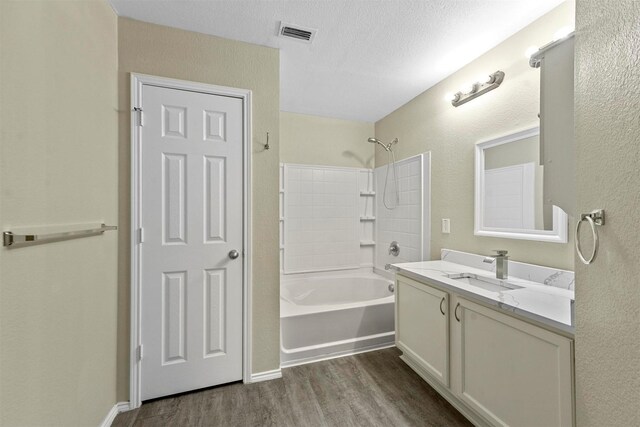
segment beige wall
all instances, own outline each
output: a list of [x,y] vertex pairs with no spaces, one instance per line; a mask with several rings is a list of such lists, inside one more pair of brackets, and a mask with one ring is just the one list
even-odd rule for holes
[[[575,122],[577,151],[578,212],[588,212],[595,208],[605,208],[606,224],[598,230],[601,238],[600,252],[594,264],[586,266],[576,262],[576,348],[577,420],[579,426],[625,426],[638,425],[640,418],[640,230],[638,224],[640,201],[640,152],[638,144],[640,125],[638,120],[640,89],[640,65],[638,58],[640,27],[640,1],[612,1],[578,0],[577,9]],[[585,244],[589,237],[585,230]]]
[[374,159],[374,145],[367,142],[367,138],[374,136],[374,124],[370,122],[352,121],[286,112],[280,112],[280,162],[287,163],[373,168]]
[[[129,374],[129,291],[130,253],[129,249],[130,175],[130,107],[129,86],[130,72],[140,73],[253,90],[253,96],[253,193],[253,349],[253,372],[261,372],[279,368],[279,263],[278,218],[279,110],[279,50],[122,18],[118,18],[120,140],[120,203],[119,222],[121,226],[119,251],[118,396],[119,400],[128,400]],[[270,132],[271,150],[265,151],[263,147],[266,132]]]
[[[22,227],[107,223],[117,224],[118,147],[117,142],[117,18],[106,1],[64,2],[36,1],[2,1],[0,30],[1,46],[1,119],[0,228],[5,231]],[[0,248],[0,426],[35,425],[95,426],[101,422],[116,402],[117,232],[108,232],[103,235],[15,249]]]
[[[571,244],[547,243],[473,236],[474,201],[474,147],[477,142],[537,125],[539,109],[540,71],[529,67],[524,52],[532,45],[541,46],[551,41],[554,32],[564,26],[573,25],[573,3],[564,3],[555,9],[438,84],[376,123],[376,136],[386,141],[398,136],[399,144],[395,147],[399,160],[426,151],[432,151],[432,234],[431,249],[432,257],[439,258],[441,247],[477,253],[487,253],[496,248],[507,249],[514,260],[568,269],[573,269],[573,250]],[[457,108],[445,100],[445,94],[455,92],[467,82],[477,81],[479,75],[501,70],[506,73],[505,80],[499,88]],[[451,234],[441,234],[441,218],[451,218]],[[385,154],[379,147],[376,151],[376,166],[388,162]]]

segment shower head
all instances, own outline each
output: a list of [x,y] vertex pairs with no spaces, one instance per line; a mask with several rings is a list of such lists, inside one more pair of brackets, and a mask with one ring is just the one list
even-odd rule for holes
[[398,139],[396,138],[389,143],[387,144],[384,143],[378,139],[373,137],[369,137],[367,141],[370,143],[378,144],[382,146],[386,151],[391,151],[392,144],[393,145],[394,145],[398,143]]

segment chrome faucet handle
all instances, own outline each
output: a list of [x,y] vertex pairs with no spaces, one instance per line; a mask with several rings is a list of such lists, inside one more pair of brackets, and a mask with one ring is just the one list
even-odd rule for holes
[[388,254],[396,257],[399,255],[400,251],[400,247],[397,241],[392,241],[389,247]]

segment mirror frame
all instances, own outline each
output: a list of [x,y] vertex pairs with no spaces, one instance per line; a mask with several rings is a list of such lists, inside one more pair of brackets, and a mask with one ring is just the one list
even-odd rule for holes
[[496,237],[547,242],[564,243],[568,243],[568,215],[560,208],[554,205],[552,210],[553,224],[553,230],[529,230],[501,228],[482,227],[483,222],[484,184],[484,171],[485,163],[484,150],[493,147],[531,137],[540,134],[540,130],[539,126],[530,128],[487,140],[482,141],[477,143],[475,147],[475,201],[474,224],[474,235],[479,236]]

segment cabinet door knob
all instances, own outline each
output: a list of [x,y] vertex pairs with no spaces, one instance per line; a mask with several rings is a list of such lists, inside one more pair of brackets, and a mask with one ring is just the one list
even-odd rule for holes
[[440,304],[440,310],[443,316],[444,314],[445,316],[445,311],[443,309],[442,305],[445,301],[445,297],[443,297]]
[[458,316],[458,308],[460,307],[460,303],[457,303],[457,304],[454,310],[454,315],[457,321],[460,322],[460,318]]

